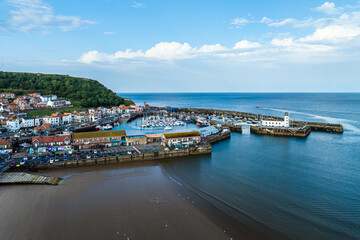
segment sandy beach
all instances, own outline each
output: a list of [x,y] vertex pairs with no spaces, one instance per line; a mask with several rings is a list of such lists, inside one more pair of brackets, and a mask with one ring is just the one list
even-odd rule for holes
[[241,225],[228,219],[209,206],[204,205],[199,198],[180,186],[168,176],[157,163],[148,162],[137,164],[125,164],[95,167],[55,170],[37,173],[37,174],[65,177],[58,186],[32,185],[9,185],[0,187],[0,231],[2,240],[37,239],[169,239],[228,239],[251,238],[263,238],[265,237],[256,233],[242,229]]

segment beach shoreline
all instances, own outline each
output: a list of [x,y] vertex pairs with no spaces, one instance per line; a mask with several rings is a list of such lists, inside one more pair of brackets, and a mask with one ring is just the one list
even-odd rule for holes
[[271,235],[267,236],[260,230],[250,228],[224,213],[200,196],[190,190],[177,180],[158,162],[150,161],[146,162],[112,164],[102,166],[47,170],[38,172],[38,174],[55,176],[64,178],[58,186],[40,186],[28,185],[6,186],[0,187],[0,211],[5,214],[0,215],[2,239],[22,239],[25,235],[32,239],[115,239],[218,239],[270,239]]

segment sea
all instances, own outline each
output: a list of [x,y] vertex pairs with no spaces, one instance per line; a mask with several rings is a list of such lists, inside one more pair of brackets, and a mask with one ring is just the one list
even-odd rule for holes
[[[354,93],[119,93],[120,96],[132,99],[137,104],[145,103],[155,106],[206,108],[230,110],[277,116],[282,116],[289,111],[291,120],[299,120],[334,123],[341,123],[344,127],[344,134],[313,132],[305,139],[298,138],[252,135],[246,126],[241,133],[232,133],[231,139],[223,141],[213,145],[212,155],[166,161],[164,168],[189,185],[204,192],[252,219],[292,239],[360,239],[360,93]],[[133,125],[121,126],[131,133],[135,133],[139,123],[133,123]],[[189,130],[197,127],[188,125]]]

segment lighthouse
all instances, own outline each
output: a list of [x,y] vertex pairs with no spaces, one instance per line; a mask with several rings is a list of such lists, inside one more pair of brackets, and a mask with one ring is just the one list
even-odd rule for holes
[[290,127],[290,123],[289,114],[288,112],[285,112],[284,119],[284,127]]

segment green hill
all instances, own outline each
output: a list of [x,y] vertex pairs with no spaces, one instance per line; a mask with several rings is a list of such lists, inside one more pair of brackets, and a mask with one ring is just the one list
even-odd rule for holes
[[0,71],[0,91],[7,92],[12,92],[18,95],[27,93],[38,92],[43,95],[55,94],[60,98],[68,99],[71,100],[74,106],[89,107],[94,107],[105,106],[103,107],[118,106],[121,104],[129,105],[133,102],[128,99],[126,100],[107,88],[96,80],[73,77],[65,75],[30,73],[4,72]]

